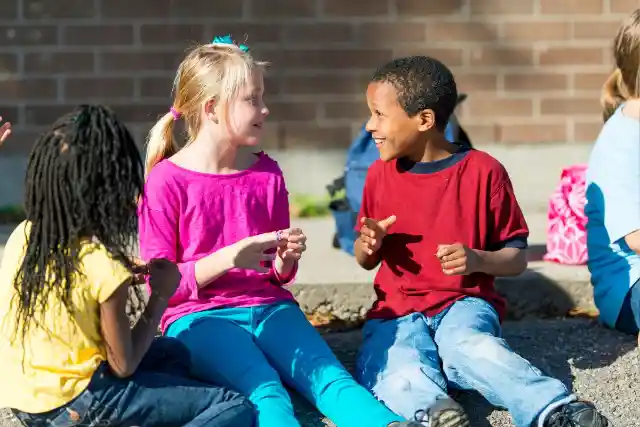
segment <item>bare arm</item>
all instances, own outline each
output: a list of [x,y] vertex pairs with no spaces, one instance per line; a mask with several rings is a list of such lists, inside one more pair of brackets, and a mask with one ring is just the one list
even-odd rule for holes
[[505,276],[516,276],[521,274],[527,269],[527,264],[526,251],[518,248],[507,247],[496,251],[492,251],[474,250],[479,259],[477,271],[496,277]]
[[160,297],[153,292],[141,317],[133,329],[130,328],[130,323],[126,311],[129,287],[133,285],[133,280],[129,280],[121,285],[105,302],[100,305],[100,316],[101,328],[107,349],[107,360],[111,369],[116,376],[124,378],[133,374],[148,350],[156,334],[160,319],[167,306],[167,300]]
[[640,230],[637,230],[625,236],[625,241],[632,251],[633,250],[636,254],[640,255]]
[[202,258],[196,262],[194,267],[195,271],[195,277],[198,287],[201,288],[205,287],[210,284],[233,268],[233,258],[230,253],[231,251],[230,247],[225,247]]

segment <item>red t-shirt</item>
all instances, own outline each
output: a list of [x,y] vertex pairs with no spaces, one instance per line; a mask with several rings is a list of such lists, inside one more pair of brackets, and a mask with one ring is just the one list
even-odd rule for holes
[[522,212],[517,202],[508,173],[501,163],[486,153],[472,149],[463,149],[447,159],[428,163],[412,163],[406,160],[377,161],[370,167],[365,184],[361,209],[356,229],[360,229],[360,218],[364,216],[380,220],[395,214],[397,218],[380,248],[382,260],[374,284],[377,299],[368,314],[368,318],[396,318],[415,312],[421,312],[428,316],[436,315],[457,300],[467,296],[481,297],[491,303],[502,319],[505,311],[505,300],[494,290],[494,277],[479,273],[463,276],[446,276],[442,271],[440,263],[435,255],[439,244],[461,243],[473,249],[496,250],[506,246],[526,248],[529,231]]

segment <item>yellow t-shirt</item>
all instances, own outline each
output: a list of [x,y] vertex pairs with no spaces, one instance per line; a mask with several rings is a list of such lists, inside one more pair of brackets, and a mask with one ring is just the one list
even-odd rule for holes
[[63,304],[51,293],[47,312],[42,320],[43,327],[30,327],[24,343],[20,338],[20,332],[12,343],[16,319],[17,301],[12,304],[16,292],[13,283],[24,253],[25,243],[25,232],[28,228],[28,223],[24,222],[15,229],[6,244],[0,270],[0,407],[14,408],[29,413],[42,413],[58,408],[66,404],[86,389],[92,376],[102,361],[106,360],[106,352],[100,328],[100,304],[107,300],[117,288],[130,278],[130,273],[119,262],[112,260],[104,246],[89,242],[82,248],[80,256],[82,275],[73,283],[71,294],[73,305],[76,309],[73,316],[65,309]]

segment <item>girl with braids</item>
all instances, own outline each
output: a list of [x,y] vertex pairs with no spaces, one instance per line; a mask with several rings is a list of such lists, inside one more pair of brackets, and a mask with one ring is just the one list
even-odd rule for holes
[[[193,48],[180,65],[174,84],[175,96],[170,110],[151,130],[148,143],[146,192],[140,208],[140,251],[143,259],[166,258],[178,264],[182,278],[161,321],[162,332],[181,341],[190,349],[195,376],[231,387],[247,395],[257,408],[259,427],[300,427],[282,380],[302,394],[339,427],[366,427],[409,426],[389,410],[354,380],[306,318],[285,286],[293,282],[298,261],[305,249],[305,237],[301,230],[290,228],[288,197],[283,175],[276,162],[262,152],[253,153],[260,140],[268,111],[263,99],[264,86],[263,75],[265,64],[253,58],[245,45],[234,45],[229,37],[214,39],[214,43]],[[174,122],[183,118],[188,137],[187,146],[177,151],[173,136]]]
[[587,170],[587,202],[585,213],[588,219],[587,232],[588,265],[594,290],[594,299],[600,313],[600,318],[606,325],[628,333],[638,335],[640,328],[640,9],[636,9],[620,27],[614,41],[614,56],[616,68],[603,87],[604,125],[593,148]]
[[[0,367],[0,407],[9,407],[24,424],[34,426],[104,425],[249,427],[254,425],[254,411],[251,405],[237,393],[189,379],[189,353],[179,341],[163,338],[154,340],[159,320],[180,280],[180,274],[175,264],[163,259],[153,259],[144,267],[133,265],[127,255],[137,231],[137,200],[143,185],[143,165],[135,144],[129,132],[110,110],[99,106],[82,106],[58,120],[36,143],[29,160],[26,183],[26,221],[17,227],[8,240],[0,270],[0,352],[3,358]],[[151,293],[140,319],[131,330],[125,307],[135,301],[129,297],[137,273],[148,275]]]

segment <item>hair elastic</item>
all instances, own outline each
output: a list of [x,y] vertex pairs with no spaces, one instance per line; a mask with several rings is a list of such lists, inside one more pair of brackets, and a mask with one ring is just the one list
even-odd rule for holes
[[179,120],[181,117],[182,116],[180,112],[179,112],[172,106],[170,109],[170,113],[172,114],[174,121],[177,120]]
[[234,45],[245,53],[249,51],[249,47],[247,45],[243,44],[239,44],[234,41],[230,34],[229,34],[225,36],[215,36],[212,41],[212,44],[225,44]]

